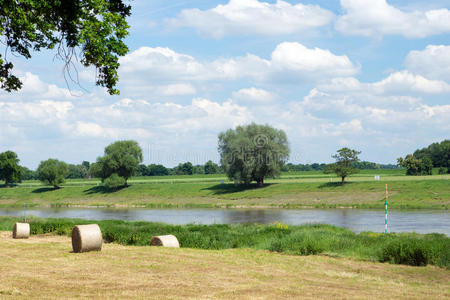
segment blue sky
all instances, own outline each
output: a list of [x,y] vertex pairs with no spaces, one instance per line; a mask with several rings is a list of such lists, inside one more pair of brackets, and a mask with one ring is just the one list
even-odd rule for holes
[[427,145],[450,137],[450,4],[444,0],[418,1],[353,0],[331,1],[259,1],[255,0],[207,1],[135,1],[131,2],[133,13],[129,21],[131,28],[126,42],[131,51],[121,59],[119,96],[110,96],[101,88],[94,86],[95,70],[78,67],[81,85],[65,83],[61,62],[53,59],[54,52],[35,53],[32,59],[11,58],[25,84],[21,91],[12,93],[0,92],[0,151],[10,150],[17,151],[23,165],[34,168],[43,160],[52,157],[76,164],[84,160],[94,161],[108,144],[118,139],[135,139],[144,150],[144,164],[160,163],[170,166],[187,161],[200,164],[210,159],[217,161],[217,135],[226,129],[253,122],[266,123],[286,131],[291,147],[291,161],[297,163],[330,162],[332,153],[344,146],[361,150],[361,159],[383,163],[394,163],[397,158]]

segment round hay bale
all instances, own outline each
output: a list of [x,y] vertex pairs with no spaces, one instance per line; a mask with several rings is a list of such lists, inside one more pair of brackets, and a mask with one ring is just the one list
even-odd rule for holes
[[30,227],[29,223],[15,223],[13,229],[13,238],[16,239],[25,239],[29,238],[30,234]]
[[174,235],[165,235],[161,236],[153,236],[150,242],[150,246],[157,246],[170,247],[179,248],[180,247],[179,243],[177,239]]
[[73,227],[72,234],[72,240],[73,252],[78,253],[82,252],[95,251],[101,251],[103,239],[102,238],[102,234],[100,228],[97,224],[90,224],[88,225],[77,225]]

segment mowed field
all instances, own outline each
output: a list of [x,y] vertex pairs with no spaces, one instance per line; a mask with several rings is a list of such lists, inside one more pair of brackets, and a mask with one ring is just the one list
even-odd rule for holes
[[142,298],[203,299],[211,298],[228,299],[246,299],[329,298],[362,299],[396,298],[409,299],[450,299],[450,270],[433,266],[416,267],[367,262],[343,258],[336,258],[324,256],[295,256],[272,253],[266,251],[246,249],[221,250],[177,249],[143,246],[124,246],[116,244],[104,244],[102,251],[77,254],[71,253],[71,239],[65,236],[43,235],[32,236],[27,240],[12,240],[10,232],[0,232],[0,298],[10,297],[26,299],[33,298]]
[[[318,172],[285,173],[279,178],[267,179],[264,187],[234,185],[221,175],[171,176],[155,177],[140,177],[129,180],[130,187],[114,191],[108,190],[102,186],[100,180],[68,180],[59,190],[44,186],[37,181],[24,182],[15,187],[0,188],[0,207],[22,207],[25,203],[29,206],[78,206],[175,208],[192,207],[227,208],[265,207],[272,208],[301,208],[305,207],[322,208],[350,207],[357,208],[383,208],[385,196],[385,183],[390,189],[390,208],[413,208],[448,209],[450,202],[450,184],[449,175],[417,176],[404,176],[404,170],[369,170],[348,178],[346,184],[342,186],[339,178]],[[374,173],[382,176],[380,181],[374,180]]]

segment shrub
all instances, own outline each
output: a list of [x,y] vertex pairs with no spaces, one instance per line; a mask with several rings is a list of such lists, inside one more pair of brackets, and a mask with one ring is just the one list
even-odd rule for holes
[[115,173],[112,174],[112,175],[105,179],[104,184],[104,186],[108,188],[109,189],[117,190],[119,188],[124,186],[125,184],[126,183],[124,178]]
[[381,256],[380,261],[384,262],[388,262],[396,264],[402,264],[416,266],[425,266],[428,264],[430,255],[430,250],[424,241],[418,240],[406,239],[408,240],[394,240],[390,242],[383,247]]

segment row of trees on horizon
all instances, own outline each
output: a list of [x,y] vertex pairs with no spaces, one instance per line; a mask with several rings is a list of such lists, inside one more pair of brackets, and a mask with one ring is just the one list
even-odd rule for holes
[[50,159],[41,162],[36,171],[20,166],[17,154],[11,151],[0,153],[0,180],[4,180],[6,185],[24,180],[38,179],[47,184],[57,187],[68,178],[89,178],[94,177],[101,178],[104,185],[113,187],[127,186],[127,180],[133,176],[156,176],[179,175],[208,174],[225,174],[237,183],[248,184],[254,180],[262,187],[265,177],[274,177],[283,172],[310,171],[322,171],[326,173],[335,173],[342,178],[342,184],[346,176],[356,173],[363,169],[392,169],[402,167],[406,169],[407,175],[430,175],[433,167],[439,168],[439,173],[450,173],[450,140],[434,143],[424,149],[419,149],[403,158],[398,158],[398,165],[389,164],[385,165],[359,160],[358,156],[361,152],[347,148],[341,148],[333,157],[337,161],[332,164],[299,164],[287,163],[290,151],[285,133],[267,125],[250,124],[238,127],[219,134],[219,152],[221,159],[220,165],[210,161],[202,165],[194,165],[190,162],[181,163],[172,169],[159,164],[142,165],[143,158],[142,150],[136,141],[116,141],[105,148],[104,156],[98,158],[96,162],[92,163],[85,161],[78,165],[70,164],[54,159]]

